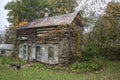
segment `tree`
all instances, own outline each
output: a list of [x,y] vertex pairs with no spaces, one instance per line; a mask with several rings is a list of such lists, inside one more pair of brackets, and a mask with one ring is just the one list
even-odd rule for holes
[[6,27],[5,36],[5,43],[10,44],[14,44],[15,42],[15,38],[16,34],[15,33],[15,29],[13,25],[10,25],[10,27]]
[[14,24],[15,26],[19,23],[25,20],[29,21],[33,21],[31,20],[36,19],[44,17],[44,13],[46,7],[47,9],[48,7],[49,11],[50,16],[54,16],[60,14],[58,15],[66,13],[71,12],[74,10],[75,6],[74,5],[76,4],[72,4],[76,2],[76,0],[15,0],[17,1],[12,1],[8,3],[7,4],[5,7],[5,9],[9,10],[8,16],[8,20],[9,22]]
[[93,33],[93,37],[92,37],[101,50],[100,50],[103,55],[106,55],[108,57],[113,57],[111,58],[116,57],[118,57],[119,59],[120,53],[119,55],[120,51],[119,48],[120,50],[120,3],[118,3],[110,2],[107,7],[105,11],[105,14],[100,18],[99,19],[96,23],[92,32]]
[[50,8],[52,15],[59,15],[73,12],[77,6],[77,4],[76,0],[48,0],[49,5],[50,3]]
[[4,35],[2,34],[0,34],[0,44],[4,43],[5,41]]
[[17,0],[16,1],[12,1],[8,3],[7,4],[5,7],[5,9],[9,10],[8,17],[8,21],[16,26],[17,24],[25,20],[30,21],[34,20],[32,19],[37,19],[43,17],[41,12],[43,11],[45,6],[47,6],[45,0],[18,0],[20,1]]

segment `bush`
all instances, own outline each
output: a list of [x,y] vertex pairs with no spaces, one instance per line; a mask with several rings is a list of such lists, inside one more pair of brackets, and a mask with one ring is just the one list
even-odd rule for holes
[[93,47],[95,46],[90,46],[86,48],[85,48],[82,53],[82,61],[88,61],[92,59],[97,56],[98,56],[98,52],[99,53],[97,48]]
[[85,72],[96,71],[100,69],[101,67],[101,65],[97,63],[83,62],[79,63],[76,63],[70,66],[70,69],[73,70],[80,71],[81,72]]
[[48,66],[40,63],[35,63],[31,65],[33,66],[31,67],[38,68],[46,68]]
[[12,58],[7,57],[3,57],[1,63],[1,64],[5,64],[3,65],[7,64],[11,64],[13,60],[12,59]]
[[1,64],[5,65],[6,64],[10,65],[13,64],[17,64],[22,65],[26,63],[26,62],[20,60],[12,57],[1,57],[1,62],[0,60]]

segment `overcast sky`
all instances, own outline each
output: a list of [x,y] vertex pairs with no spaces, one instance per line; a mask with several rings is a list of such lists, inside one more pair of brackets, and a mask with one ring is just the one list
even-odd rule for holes
[[[7,15],[8,11],[4,9],[4,6],[9,2],[13,0],[1,0],[0,3],[0,34],[1,32],[1,31],[5,31],[5,26],[8,26],[9,24],[6,18],[7,18]],[[101,4],[99,5],[104,6],[103,9],[105,8],[107,2],[108,4],[108,2],[112,0],[81,0],[83,1],[79,0],[79,4],[82,5],[86,5],[88,8],[89,9],[93,8],[93,10],[98,10],[96,9],[98,8],[99,8],[97,3],[100,2]],[[91,7],[87,5],[89,4],[94,4],[90,6],[92,7],[90,8]],[[116,1],[120,1],[120,0],[113,0]],[[96,3],[96,1],[97,1],[97,2]],[[80,5],[80,7],[81,7],[81,6]],[[94,8],[95,8],[95,9],[94,9]]]
[[7,15],[8,11],[4,9],[4,7],[7,3],[8,2],[13,1],[11,0],[1,0],[0,3],[0,32],[5,30],[5,26],[8,26],[9,24],[6,18],[7,18]]

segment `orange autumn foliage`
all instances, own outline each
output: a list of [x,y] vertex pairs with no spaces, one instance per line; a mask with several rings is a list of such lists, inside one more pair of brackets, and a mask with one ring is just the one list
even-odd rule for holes
[[27,23],[28,25],[28,21],[26,20],[23,21],[18,24],[18,27],[22,27],[26,25]]

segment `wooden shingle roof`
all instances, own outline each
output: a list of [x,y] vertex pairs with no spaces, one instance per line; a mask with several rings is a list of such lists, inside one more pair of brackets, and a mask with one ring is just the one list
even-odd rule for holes
[[68,25],[72,23],[74,19],[79,12],[77,11],[75,11],[75,12],[67,14],[66,14],[59,16],[48,17],[34,20],[30,22],[26,25],[24,27],[18,28],[20,29],[23,28],[21,29],[28,28],[33,28],[42,27],[53,26],[64,25],[68,24]]

